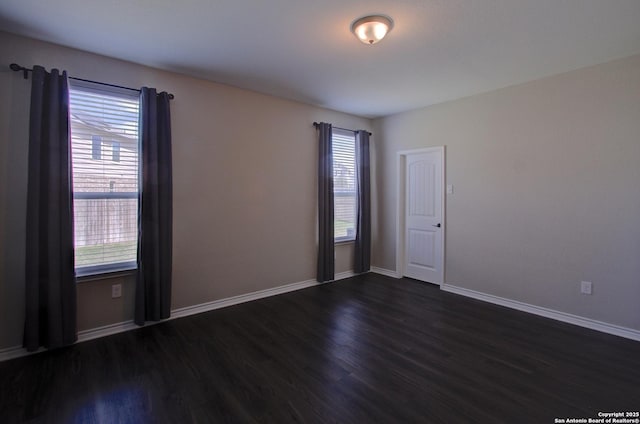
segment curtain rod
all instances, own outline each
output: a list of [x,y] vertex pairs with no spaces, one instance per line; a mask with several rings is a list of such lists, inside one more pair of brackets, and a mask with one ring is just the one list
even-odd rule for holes
[[[332,127],[340,130],[356,132],[353,130],[344,128],[333,126]],[[319,123],[317,122],[313,122],[314,127],[318,127]],[[368,132],[369,136],[370,136],[373,134],[370,132]]]
[[[106,83],[85,79],[74,77],[68,77],[69,79],[103,85],[106,86],[123,89],[140,92],[142,90],[133,88]],[[32,72],[33,70],[29,68],[23,67],[17,64],[13,63],[10,65],[10,69],[14,71],[22,71],[23,73],[24,79],[28,79],[28,72]],[[174,94],[168,93],[169,99],[174,99]]]

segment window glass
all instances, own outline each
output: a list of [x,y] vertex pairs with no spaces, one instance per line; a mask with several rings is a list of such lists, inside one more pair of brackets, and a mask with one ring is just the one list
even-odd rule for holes
[[334,191],[334,238],[336,242],[355,240],[356,232],[356,215],[357,209],[356,194],[355,133],[352,131],[333,129],[332,137],[333,155]]
[[70,82],[70,109],[74,207],[74,232],[76,272],[78,276],[135,268],[137,257],[138,212],[138,151],[138,119],[139,103],[137,93],[120,91],[93,84],[74,82]]

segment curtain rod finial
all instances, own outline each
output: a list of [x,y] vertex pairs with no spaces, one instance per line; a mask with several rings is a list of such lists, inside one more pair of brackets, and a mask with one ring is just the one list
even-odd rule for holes
[[29,69],[26,68],[19,65],[15,63],[13,63],[9,66],[12,71],[23,71],[23,75],[24,79],[28,79],[28,73]]

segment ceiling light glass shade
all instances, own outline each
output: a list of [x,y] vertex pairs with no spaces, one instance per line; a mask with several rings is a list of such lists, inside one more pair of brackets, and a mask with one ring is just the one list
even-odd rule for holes
[[393,27],[393,21],[388,17],[380,15],[376,15],[372,16],[366,16],[355,21],[351,26],[351,30],[359,40],[366,44],[372,45],[377,43],[382,40]]

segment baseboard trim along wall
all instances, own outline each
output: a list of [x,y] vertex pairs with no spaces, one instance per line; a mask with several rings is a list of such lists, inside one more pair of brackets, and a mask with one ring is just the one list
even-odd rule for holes
[[640,331],[579,316],[546,308],[488,294],[445,283],[441,287],[442,290],[452,293],[510,308],[579,326],[609,334],[631,339],[636,341],[640,341]]
[[[460,287],[449,283],[441,284],[441,290],[487,302],[556,320],[609,334],[626,338],[640,342],[640,331],[633,329],[591,319],[534,305],[488,294]],[[396,271],[376,267],[372,267],[370,271],[394,278],[402,278]]]
[[[166,320],[155,322],[150,322],[145,325],[152,325],[170,320],[210,311],[285,293],[303,289],[321,284],[314,280],[306,280],[304,281],[285,285],[240,295],[195,305],[175,309],[171,311],[171,317]],[[123,332],[141,328],[132,321],[126,321],[96,328],[84,330],[78,332],[78,343]],[[29,352],[21,346],[15,346],[10,348],[0,349],[0,362],[45,351],[47,350],[43,348],[33,352]],[[334,281],[345,279],[357,275],[352,271],[346,271],[335,275]]]
[[[452,293],[545,317],[602,332],[631,339],[640,342],[640,331],[595,320],[525,303],[480,292],[445,283],[441,286],[442,290]],[[314,280],[306,280],[299,282],[285,285],[195,305],[179,308],[172,310],[170,320],[210,311],[285,293],[303,289],[321,284]],[[130,321],[126,321],[78,332],[78,343],[123,332],[141,328]],[[41,352],[47,350],[42,348],[34,352],[28,352],[21,345],[8,348],[0,349],[0,362],[7,360]],[[371,267],[372,272],[394,278],[401,278],[395,271],[376,267]],[[352,270],[336,274],[334,282],[357,275]],[[149,322],[147,326],[167,321]]]
[[377,267],[371,267],[371,272],[372,272],[383,275],[393,278],[401,278],[401,275],[400,275],[395,271]]

